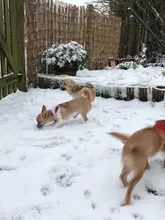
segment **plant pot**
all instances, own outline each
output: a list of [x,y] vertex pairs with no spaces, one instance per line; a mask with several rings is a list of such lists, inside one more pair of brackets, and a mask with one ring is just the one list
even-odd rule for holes
[[156,102],[163,101],[164,100],[164,96],[165,92],[164,89],[165,91],[165,86],[156,86],[156,87],[152,89],[152,100]]
[[68,66],[60,67],[62,68],[49,64],[51,65],[46,65],[46,61],[45,61],[41,63],[41,66],[43,73],[50,74],[61,75],[65,75],[76,76],[77,70],[74,66]]
[[63,75],[76,76],[77,70],[77,69],[65,67],[61,68],[56,68],[55,70],[55,74],[58,75]]

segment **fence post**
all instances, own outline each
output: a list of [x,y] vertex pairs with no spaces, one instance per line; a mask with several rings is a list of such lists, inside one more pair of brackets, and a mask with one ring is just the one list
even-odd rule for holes
[[[18,43],[17,52],[18,58],[17,56],[18,68],[19,73],[21,73],[21,77],[19,81],[18,86],[19,90],[24,91],[24,92],[27,91],[26,83],[25,70],[25,59],[24,42],[24,0],[20,0],[18,1],[14,1],[16,2],[17,12],[17,24],[20,24],[18,25],[17,26],[17,39]],[[15,25],[14,29],[16,27]]]
[[87,4],[87,28],[86,37],[87,35],[86,40],[86,49],[88,53],[88,57],[87,66],[89,69],[92,69],[93,65],[92,64],[92,57],[93,53],[92,55],[93,47],[93,27],[94,13],[94,9],[93,5],[89,4],[88,6]]

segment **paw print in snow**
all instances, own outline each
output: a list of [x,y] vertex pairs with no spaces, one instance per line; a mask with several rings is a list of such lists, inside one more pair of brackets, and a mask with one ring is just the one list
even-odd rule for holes
[[84,192],[84,196],[87,198],[91,197],[91,195],[92,195],[90,191],[86,189]]
[[143,215],[136,213],[134,213],[133,216],[135,219],[139,219],[140,220],[144,219]]
[[71,167],[67,168],[69,167],[64,167],[57,169],[58,168],[53,169],[52,175],[54,180],[55,180],[56,183],[62,187],[65,187],[66,188],[72,185],[74,181],[74,178],[80,174],[76,171],[76,170]]
[[41,194],[44,196],[48,195],[49,193],[50,195],[50,190],[48,186],[43,186],[41,189]]

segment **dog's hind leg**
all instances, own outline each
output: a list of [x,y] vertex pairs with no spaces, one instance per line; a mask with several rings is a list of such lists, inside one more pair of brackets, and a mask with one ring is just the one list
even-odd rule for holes
[[87,121],[88,119],[86,113],[81,113],[82,118],[83,116],[84,121]]
[[133,190],[136,185],[140,180],[142,177],[144,173],[146,165],[142,171],[142,169],[138,170],[135,171],[134,177],[130,180],[128,184],[128,188],[125,198],[124,205],[129,205],[130,203],[131,198],[131,194]]
[[[147,162],[146,169],[148,169],[149,171],[150,167],[148,161]],[[164,162],[165,164],[165,161]]]
[[126,187],[128,186],[127,176],[128,176],[130,172],[127,168],[123,166],[122,173],[121,171],[120,178],[125,188]]

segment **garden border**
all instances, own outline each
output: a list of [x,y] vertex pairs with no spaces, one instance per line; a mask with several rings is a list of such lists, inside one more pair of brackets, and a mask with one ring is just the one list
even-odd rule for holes
[[[104,98],[114,98],[118,100],[123,100],[128,101],[132,100],[136,98],[144,102],[148,101],[159,102],[164,100],[165,91],[165,87],[161,86],[141,87],[137,87],[131,86],[127,87],[113,86],[112,85],[108,86],[103,86],[99,84],[93,84],[93,85],[96,89],[96,96],[100,96]],[[69,76],[50,76],[46,74],[38,74],[38,82],[39,88],[44,89],[48,89],[48,88],[52,89],[56,89],[60,88],[60,81]],[[74,80],[75,82],[82,85],[88,82],[85,82],[81,83],[75,79]]]

